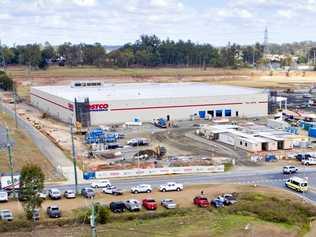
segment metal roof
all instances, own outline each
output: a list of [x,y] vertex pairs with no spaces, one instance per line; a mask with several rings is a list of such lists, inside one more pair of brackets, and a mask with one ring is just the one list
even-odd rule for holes
[[56,86],[37,86],[32,88],[72,101],[76,98],[80,100],[89,96],[90,101],[118,100],[154,99],[155,98],[170,98],[193,97],[209,97],[242,95],[261,94],[265,91],[261,89],[248,88],[235,86],[219,85],[214,85],[203,83],[119,83],[117,84],[103,84],[103,86],[97,87],[90,87],[81,88],[71,87],[70,85]]

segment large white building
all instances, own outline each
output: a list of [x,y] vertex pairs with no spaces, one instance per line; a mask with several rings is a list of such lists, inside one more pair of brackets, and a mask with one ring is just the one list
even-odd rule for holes
[[100,82],[75,82],[70,85],[60,86],[40,86],[31,88],[31,103],[42,111],[64,122],[71,123],[78,121],[89,126],[90,125],[110,124],[131,121],[137,118],[144,122],[162,117],[174,120],[187,120],[194,115],[198,116],[202,119],[206,117],[249,117],[266,116],[268,109],[268,95],[265,91],[258,89],[219,85],[213,85],[201,83],[140,83],[118,84],[104,84]]

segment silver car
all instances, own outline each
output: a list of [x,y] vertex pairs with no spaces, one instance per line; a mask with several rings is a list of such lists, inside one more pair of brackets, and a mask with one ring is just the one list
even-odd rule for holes
[[161,200],[161,206],[162,206],[168,209],[172,209],[176,208],[177,205],[176,204],[172,199],[165,199]]
[[125,200],[125,205],[128,210],[131,211],[140,211],[142,205],[141,205],[140,201],[139,201],[135,199],[130,199],[126,201]]
[[1,210],[0,211],[0,219],[6,221],[11,221],[13,220],[13,216],[12,212],[8,209],[3,209]]

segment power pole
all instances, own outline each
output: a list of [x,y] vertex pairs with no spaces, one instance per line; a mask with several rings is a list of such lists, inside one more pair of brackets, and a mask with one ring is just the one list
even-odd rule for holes
[[7,129],[6,127],[6,132],[7,146],[8,156],[9,164],[11,179],[13,195],[14,197],[16,196],[15,193],[15,186],[13,170],[13,166],[12,149],[12,144],[10,140],[9,131],[8,127]]
[[15,126],[16,130],[18,128],[17,115],[17,110],[16,103],[17,97],[16,86],[14,82],[13,88],[13,92],[14,108],[15,122]]
[[1,40],[0,41],[0,46],[2,59],[3,69],[3,71],[6,71],[6,66],[4,54],[4,51],[2,47]]
[[90,221],[91,231],[91,235],[92,237],[96,237],[96,220],[95,207],[94,202],[92,202],[91,211]]
[[77,164],[76,166],[77,161],[75,149],[74,139],[73,132],[73,126],[71,123],[70,131],[71,135],[72,151],[72,156],[74,169],[75,183],[75,191],[78,195],[78,187],[77,170]]

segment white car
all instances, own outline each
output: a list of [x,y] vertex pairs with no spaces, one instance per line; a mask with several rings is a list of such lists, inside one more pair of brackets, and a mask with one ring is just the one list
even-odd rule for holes
[[0,219],[4,221],[11,221],[13,220],[13,216],[12,212],[8,209],[3,209],[1,210],[0,211]]
[[54,200],[59,199],[61,199],[61,194],[60,190],[56,188],[53,188],[48,190],[48,194],[49,198]]
[[76,198],[76,194],[74,190],[66,190],[64,193],[64,197],[68,199],[75,198]]
[[46,199],[47,197],[47,193],[43,191],[41,192],[39,192],[37,193],[40,198],[42,199]]
[[182,191],[183,189],[183,185],[179,183],[172,182],[168,182],[168,183],[160,185],[159,191],[160,190],[161,192],[172,191]]
[[108,180],[96,180],[92,182],[91,185],[92,188],[103,188],[110,187],[111,185],[110,181]]
[[145,184],[140,184],[142,185],[137,185],[132,187],[131,190],[131,192],[136,194],[139,193],[148,193],[152,192],[152,188],[151,185]]
[[2,191],[1,189],[0,194],[0,202],[7,202],[8,200],[8,193],[6,191]]
[[172,199],[165,199],[161,200],[161,206],[162,206],[168,209],[172,209],[176,208],[177,205],[176,204]]
[[102,191],[103,193],[107,194],[116,195],[114,196],[122,195],[123,193],[123,191],[114,186],[110,186],[110,187],[103,188]]

